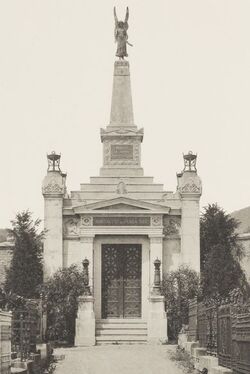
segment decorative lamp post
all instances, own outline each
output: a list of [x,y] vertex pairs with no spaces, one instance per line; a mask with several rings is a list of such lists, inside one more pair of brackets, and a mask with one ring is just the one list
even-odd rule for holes
[[189,151],[188,154],[183,154],[184,162],[184,170],[182,171],[197,171],[196,167],[197,155],[193,154],[192,151]]
[[152,293],[154,295],[161,295],[161,282],[160,271],[161,261],[157,258],[154,262],[154,268],[155,266],[154,273],[154,283]]
[[60,161],[61,155],[55,153],[57,152],[53,151],[51,153],[47,155],[48,165],[48,171],[57,171],[61,172],[60,167]]
[[84,293],[82,293],[86,296],[90,296],[91,295],[89,283],[89,271],[88,269],[89,265],[89,261],[86,257],[82,262],[83,268],[83,275],[84,289]]

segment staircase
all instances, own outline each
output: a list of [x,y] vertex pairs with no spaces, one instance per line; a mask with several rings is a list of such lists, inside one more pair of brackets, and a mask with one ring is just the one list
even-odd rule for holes
[[147,343],[147,323],[139,319],[105,319],[101,320],[97,320],[96,325],[96,345],[121,344],[143,344]]

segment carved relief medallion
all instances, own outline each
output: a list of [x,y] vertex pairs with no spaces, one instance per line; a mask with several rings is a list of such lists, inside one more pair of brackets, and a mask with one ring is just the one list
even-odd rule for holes
[[162,216],[158,215],[153,216],[151,218],[151,222],[152,226],[161,226],[162,224]]
[[90,216],[82,216],[81,219],[81,225],[84,226],[91,226],[92,224],[92,217]]

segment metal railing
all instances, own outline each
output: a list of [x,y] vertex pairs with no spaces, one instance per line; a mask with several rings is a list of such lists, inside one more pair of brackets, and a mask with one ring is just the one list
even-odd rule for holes
[[[200,346],[201,347],[206,348],[208,355],[215,355],[218,357],[219,365],[232,369],[234,374],[250,374],[250,304],[229,304],[218,306],[206,306],[202,303],[197,303],[194,299],[190,304],[190,309],[189,313],[190,319],[189,338],[196,336]],[[195,325],[197,322],[197,334],[195,334]]]

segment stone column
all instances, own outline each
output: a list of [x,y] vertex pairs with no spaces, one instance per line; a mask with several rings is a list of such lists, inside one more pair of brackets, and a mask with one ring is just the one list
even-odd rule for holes
[[201,181],[199,177],[195,171],[184,171],[179,179],[179,189],[181,197],[182,203],[182,210],[181,233],[181,260],[182,264],[186,264],[198,272],[200,271],[200,211],[199,204],[201,193]]
[[181,260],[182,264],[190,265],[190,267],[200,273],[200,219],[199,198],[188,196],[182,195],[182,220],[181,243]]
[[43,186],[42,190],[44,198],[44,226],[45,230],[44,251],[44,278],[47,278],[57,270],[63,266],[63,214],[62,212],[63,208],[64,184],[63,176],[59,170],[48,171],[48,172],[43,182]]
[[89,261],[89,284],[91,291],[93,291],[94,283],[94,235],[90,236],[88,233],[88,236],[81,236],[80,240],[82,244],[82,248],[83,258],[87,258]]
[[165,310],[165,300],[161,293],[161,277],[160,270],[161,262],[159,259],[155,259],[154,264],[153,262],[154,268],[154,281],[153,286],[149,300],[148,328],[148,342],[154,344],[160,344],[168,341],[167,330],[167,318]]

